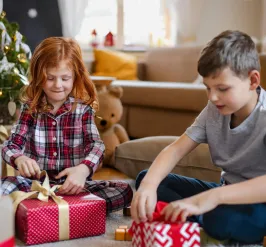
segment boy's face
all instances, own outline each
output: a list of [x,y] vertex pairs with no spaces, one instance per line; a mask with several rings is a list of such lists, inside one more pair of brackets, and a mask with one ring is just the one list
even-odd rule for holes
[[74,79],[74,75],[73,71],[69,68],[67,62],[63,60],[59,63],[58,67],[52,68],[48,68],[47,71],[47,80],[44,84],[43,90],[47,96],[48,102],[55,106],[64,103],[68,96],[71,92],[73,88]]
[[224,115],[228,115],[236,113],[241,110],[245,108],[251,100],[254,94],[254,90],[251,89],[251,85],[250,78],[248,77],[244,79],[237,77],[229,68],[225,68],[215,77],[212,76],[204,78],[204,83],[207,88],[208,99],[216,106],[220,113]]

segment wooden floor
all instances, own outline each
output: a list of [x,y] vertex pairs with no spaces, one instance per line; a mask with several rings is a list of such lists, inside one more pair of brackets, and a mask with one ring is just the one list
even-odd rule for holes
[[[129,177],[117,170],[113,168],[107,167],[103,167],[93,175],[92,179],[95,180],[118,180],[129,179]],[[14,176],[15,175],[15,171],[11,166],[7,165],[4,164],[2,171],[2,176],[6,176],[6,175],[10,176]]]
[[118,180],[129,179],[129,177],[128,176],[113,168],[105,167],[103,167],[93,175],[92,179],[95,180]]

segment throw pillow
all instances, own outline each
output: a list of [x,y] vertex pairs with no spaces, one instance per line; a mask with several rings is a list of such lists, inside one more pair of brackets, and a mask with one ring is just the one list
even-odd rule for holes
[[134,56],[121,52],[106,50],[95,49],[94,52],[95,65],[95,69],[92,75],[97,76],[110,76],[120,80],[137,80],[137,60]]

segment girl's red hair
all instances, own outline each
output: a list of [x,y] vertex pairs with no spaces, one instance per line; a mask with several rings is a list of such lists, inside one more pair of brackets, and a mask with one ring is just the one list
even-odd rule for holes
[[43,99],[44,95],[43,86],[47,79],[47,69],[50,68],[57,67],[62,60],[67,61],[69,68],[73,70],[74,74],[74,80],[73,89],[71,95],[75,98],[76,102],[81,99],[85,104],[92,105],[92,103],[97,102],[97,97],[95,87],[89,77],[89,74],[84,64],[80,47],[73,39],[61,37],[51,37],[42,41],[36,48],[33,54],[30,65],[30,80],[29,85],[25,87],[21,99],[23,103],[29,103],[29,111],[33,113],[47,111],[51,107],[43,104]]

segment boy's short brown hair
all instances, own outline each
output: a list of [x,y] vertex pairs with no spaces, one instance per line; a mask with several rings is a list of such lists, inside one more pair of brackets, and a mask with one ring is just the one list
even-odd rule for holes
[[228,67],[238,76],[242,78],[248,77],[250,71],[255,70],[260,71],[260,65],[258,53],[255,44],[249,35],[239,31],[234,31],[228,30],[223,32],[210,41],[202,51],[198,63],[198,71],[200,75],[204,77],[215,76],[224,69]]

